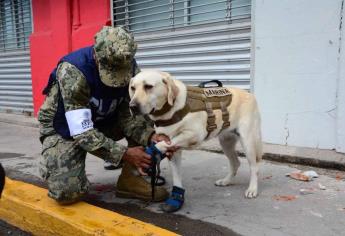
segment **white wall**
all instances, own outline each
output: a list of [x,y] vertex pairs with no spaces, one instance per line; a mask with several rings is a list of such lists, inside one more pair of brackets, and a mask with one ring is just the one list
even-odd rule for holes
[[[339,121],[339,116],[345,117],[344,100],[339,101],[341,93],[344,98],[344,80],[339,79],[341,74],[345,76],[345,70],[339,70],[340,27],[341,6],[343,0],[253,0],[253,58],[254,68],[252,73],[253,77],[253,88],[258,100],[262,115],[263,138],[265,142],[285,145],[332,149],[338,146],[338,150],[345,150],[345,122]],[[345,67],[345,55],[342,59]],[[343,137],[343,141],[339,141],[339,137]],[[339,88],[341,81],[343,89]],[[345,36],[343,42],[345,48]],[[342,109],[336,106],[340,104]],[[342,129],[340,133],[338,127]]]
[[345,3],[342,12],[343,18],[340,44],[341,42],[341,50],[339,62],[339,70],[338,83],[337,88],[338,86],[337,99],[337,124],[336,135],[337,139],[336,150],[345,153],[345,18]]

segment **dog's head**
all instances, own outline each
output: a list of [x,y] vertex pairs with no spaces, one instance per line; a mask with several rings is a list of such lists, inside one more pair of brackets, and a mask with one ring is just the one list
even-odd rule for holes
[[133,113],[149,114],[155,111],[159,110],[167,103],[172,106],[173,105],[178,93],[178,89],[169,73],[153,70],[147,70],[139,73],[133,78],[131,79],[129,87],[129,92],[131,100],[130,103],[130,108]]

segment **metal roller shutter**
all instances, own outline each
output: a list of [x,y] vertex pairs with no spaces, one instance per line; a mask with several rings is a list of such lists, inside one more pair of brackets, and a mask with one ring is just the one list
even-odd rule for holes
[[250,90],[250,43],[251,25],[250,18],[251,0],[198,0],[161,0],[155,1],[149,0],[145,1],[133,0],[114,0],[113,5],[114,25],[123,25],[133,32],[138,43],[138,50],[136,56],[138,63],[143,69],[147,68],[158,69],[172,73],[177,78],[191,84],[197,84],[202,81],[214,79],[220,80],[225,84]]
[[29,36],[32,30],[31,19],[31,6],[29,0],[5,0],[0,2],[0,84],[0,112],[29,113],[30,115],[33,111],[32,93],[31,76],[29,44]]

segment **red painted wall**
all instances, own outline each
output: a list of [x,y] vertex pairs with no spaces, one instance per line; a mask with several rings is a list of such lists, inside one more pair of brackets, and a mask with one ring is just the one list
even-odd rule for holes
[[30,37],[31,65],[32,82],[33,90],[34,111],[35,117],[45,97],[42,95],[42,91],[46,84],[50,73],[61,57],[70,52],[79,48],[93,44],[94,34],[104,25],[111,25],[110,8],[110,0],[105,0],[32,0],[33,16],[33,21],[34,27],[33,32]]

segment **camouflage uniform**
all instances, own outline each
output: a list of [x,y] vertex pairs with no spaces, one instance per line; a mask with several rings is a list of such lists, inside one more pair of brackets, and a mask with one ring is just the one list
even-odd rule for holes
[[[88,152],[117,165],[121,160],[123,155],[128,148],[114,141],[124,138],[128,138],[129,146],[147,145],[150,137],[154,131],[150,122],[141,116],[132,117],[129,111],[129,101],[128,97],[117,106],[114,121],[111,126],[99,127],[90,129],[78,135],[74,135],[72,139],[64,139],[56,132],[53,126],[54,118],[57,110],[59,95],[63,100],[64,108],[66,112],[86,108],[90,108],[90,89],[85,77],[81,71],[73,65],[67,62],[63,62],[58,65],[56,76],[57,81],[53,83],[43,105],[41,107],[38,115],[38,119],[40,123],[40,138],[43,143],[42,154],[39,171],[42,177],[47,181],[49,190],[49,196],[61,203],[66,203],[73,202],[77,200],[88,192],[89,184],[85,172],[85,159]],[[104,27],[95,37],[96,41],[94,48],[101,80],[108,86],[119,87],[128,85],[129,80],[132,75],[128,72],[130,68],[126,66],[133,58],[133,48],[137,48],[133,40],[128,40],[127,35],[123,36],[123,30],[116,30],[118,28],[108,27]],[[117,55],[111,63],[115,65],[122,65],[120,69],[116,71],[112,68],[109,68],[109,62],[103,60],[105,57],[115,53]],[[114,48],[115,51],[104,51],[104,42],[109,43],[117,40],[123,41],[106,48]],[[105,37],[114,37],[114,32],[108,32],[115,29],[116,37],[104,40]],[[122,48],[117,45],[126,45]],[[140,69],[136,68],[136,74]]]

